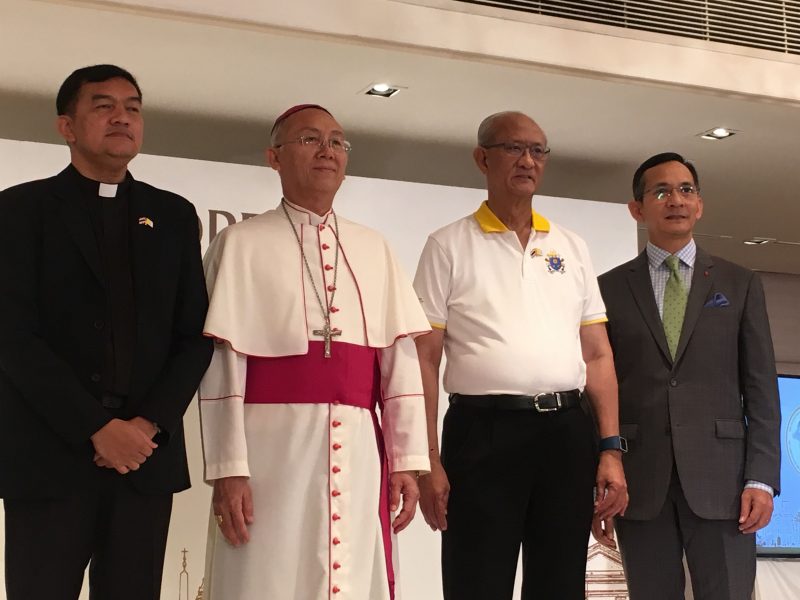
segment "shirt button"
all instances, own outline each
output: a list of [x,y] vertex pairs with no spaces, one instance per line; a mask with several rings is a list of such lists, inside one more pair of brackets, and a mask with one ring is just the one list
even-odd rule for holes
[[333,268],[330,264],[327,264],[323,266],[326,271],[329,271],[333,269]]
[[95,383],[99,383],[101,380],[101,375],[97,373],[93,373],[90,377],[91,381]]
[[94,328],[99,330],[104,328],[104,321],[97,319],[99,320],[95,320],[93,324]]
[[675,387],[677,387],[678,383],[677,379],[671,379],[670,382],[670,386]]
[[334,443],[332,447],[334,451],[337,451],[342,448],[341,444],[337,443]]
[[333,466],[332,471],[334,474],[338,474],[341,470],[338,466]]
[[336,420],[335,419],[332,423],[332,426],[335,428],[339,427],[342,423],[340,421]]

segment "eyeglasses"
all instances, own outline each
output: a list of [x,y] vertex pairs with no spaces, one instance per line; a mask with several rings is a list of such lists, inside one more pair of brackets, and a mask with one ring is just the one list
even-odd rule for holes
[[286,141],[281,144],[277,144],[273,147],[279,148],[286,144],[293,143],[298,143],[304,146],[317,146],[322,147],[326,146],[335,152],[340,153],[348,153],[351,151],[352,147],[351,143],[346,140],[335,138],[325,139],[319,136],[313,135],[306,136],[302,136],[296,139]]
[[527,150],[533,160],[537,162],[545,162],[550,152],[550,148],[542,146],[539,144],[533,144],[529,145],[517,142],[502,142],[498,143],[481,146],[485,149],[498,148],[502,148],[505,153],[516,158],[522,157]]
[[645,191],[644,194],[652,193],[655,198],[660,201],[670,198],[675,190],[684,198],[692,197],[699,193],[699,188],[693,185],[687,184],[683,184],[681,185],[672,187],[668,186],[657,186]]

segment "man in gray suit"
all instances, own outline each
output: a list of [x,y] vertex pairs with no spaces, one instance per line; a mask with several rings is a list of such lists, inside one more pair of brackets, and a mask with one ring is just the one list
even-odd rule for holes
[[[773,495],[779,492],[780,449],[779,444],[780,414],[773,350],[761,282],[752,271],[705,253],[693,240],[693,227],[704,211],[696,168],[677,153],[663,153],[650,158],[637,169],[633,181],[634,199],[628,205],[632,216],[648,230],[648,248],[635,258],[598,278],[607,310],[609,336],[614,352],[619,388],[621,434],[627,438],[629,449],[623,460],[630,491],[630,502],[625,516],[616,523],[631,600],[683,600],[685,583],[681,558],[686,555],[696,600],[750,600],[755,578],[755,532],[769,523],[773,508]],[[600,542],[613,547],[614,522],[596,520],[592,531]]]

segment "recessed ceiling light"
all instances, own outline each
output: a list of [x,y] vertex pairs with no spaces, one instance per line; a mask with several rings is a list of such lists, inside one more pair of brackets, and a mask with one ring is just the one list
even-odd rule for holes
[[403,87],[396,85],[382,82],[370,85],[367,89],[361,92],[367,95],[385,98],[389,98],[397,94]]
[[738,131],[730,129],[723,127],[717,127],[712,129],[702,132],[696,135],[703,139],[710,140],[720,140],[728,138],[738,133]]
[[773,243],[777,240],[775,238],[753,237],[742,242],[746,245],[761,245]]

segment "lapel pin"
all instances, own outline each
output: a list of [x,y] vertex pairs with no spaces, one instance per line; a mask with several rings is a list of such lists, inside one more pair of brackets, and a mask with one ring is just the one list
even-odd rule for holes
[[707,271],[704,271],[704,276],[707,277],[709,276],[709,271],[705,270]]
[[530,253],[531,258],[532,257],[540,257],[542,256],[542,252],[540,248],[533,248]]
[[150,218],[146,217],[140,217],[138,220],[138,224],[147,226],[151,228],[151,229],[155,227],[153,222]]

